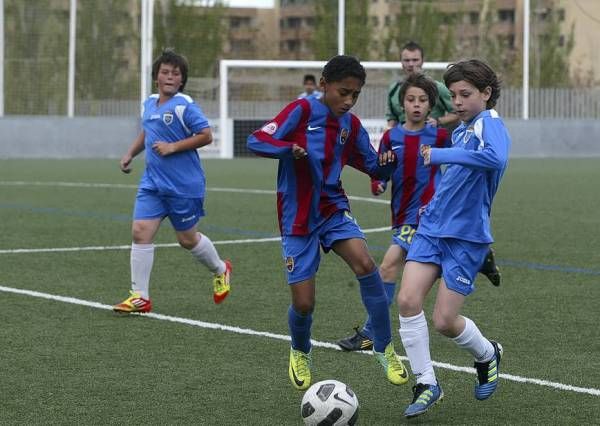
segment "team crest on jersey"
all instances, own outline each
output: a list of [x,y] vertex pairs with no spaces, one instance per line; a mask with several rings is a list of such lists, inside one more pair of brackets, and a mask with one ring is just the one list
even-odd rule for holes
[[286,259],[286,267],[288,272],[293,272],[295,265],[293,257],[289,256]]
[[463,139],[463,143],[466,144],[469,140],[474,131],[474,127],[472,126],[471,126],[466,129],[465,135]]
[[342,128],[340,133],[339,142],[341,145],[345,144],[348,138],[349,132],[349,130],[345,128]]
[[173,113],[171,112],[167,112],[163,114],[163,121],[166,125],[170,125],[173,121]]
[[262,127],[261,130],[262,131],[267,134],[272,135],[277,131],[278,127],[278,126],[276,122],[270,122]]

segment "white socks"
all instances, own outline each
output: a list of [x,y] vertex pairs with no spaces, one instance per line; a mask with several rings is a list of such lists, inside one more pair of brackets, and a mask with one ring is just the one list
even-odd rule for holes
[[132,291],[139,293],[142,298],[149,299],[149,283],[154,257],[154,244],[140,244],[132,243],[130,256]]
[[494,355],[494,348],[490,341],[483,336],[473,321],[466,317],[462,317],[465,319],[465,328],[460,335],[452,339],[457,345],[471,353],[477,362],[486,362],[492,359]]
[[193,248],[190,251],[195,258],[201,263],[205,265],[213,274],[222,274],[226,269],[225,263],[220,258],[211,240],[205,234],[199,234],[200,240],[198,244]]
[[405,317],[399,316],[400,324],[399,333],[411,366],[411,369],[416,379],[417,383],[436,385],[437,382],[433,368],[429,347],[429,336],[427,323],[423,310],[418,314],[411,317]]

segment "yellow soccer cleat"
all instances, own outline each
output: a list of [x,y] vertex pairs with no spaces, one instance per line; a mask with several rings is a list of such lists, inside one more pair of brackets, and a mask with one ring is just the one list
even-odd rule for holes
[[142,298],[140,294],[136,292],[129,290],[130,296],[122,302],[112,307],[115,312],[128,313],[146,313],[150,312],[152,308],[152,304],[151,300]]
[[311,374],[312,362],[311,353],[305,353],[301,351],[290,348],[289,375],[291,381],[294,387],[299,390],[305,390],[311,385]]
[[408,382],[408,373],[400,358],[396,353],[392,342],[390,342],[385,349],[384,353],[373,351],[373,353],[378,362],[382,365],[388,379],[392,384],[399,385],[404,384]]
[[232,271],[232,266],[230,260],[225,260],[225,264],[226,268],[222,274],[215,275],[213,282],[214,288],[213,295],[214,303],[219,304],[229,295],[230,291],[230,278]]

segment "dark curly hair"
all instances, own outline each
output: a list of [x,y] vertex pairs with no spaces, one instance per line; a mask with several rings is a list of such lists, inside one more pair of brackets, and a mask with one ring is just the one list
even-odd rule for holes
[[364,85],[366,81],[366,72],[364,68],[356,57],[347,55],[338,55],[329,60],[323,69],[322,76],[327,83],[338,82],[348,77],[355,77]]
[[426,94],[428,98],[431,110],[434,106],[438,97],[438,92],[436,83],[432,79],[421,73],[411,74],[413,75],[408,76],[401,86],[398,93],[400,103],[402,106],[407,90],[411,87],[416,87],[422,89]]
[[159,70],[161,64],[168,64],[178,68],[181,73],[182,78],[182,82],[179,91],[183,91],[187,81],[188,77],[188,62],[185,56],[176,53],[173,48],[167,48],[162,51],[160,56],[153,62],[152,69],[152,77],[153,81],[157,80]]
[[486,108],[490,109],[494,107],[500,95],[500,87],[501,81],[491,67],[484,62],[476,59],[468,59],[450,65],[443,76],[446,87],[448,87],[453,83],[463,80],[473,85],[482,93],[487,87],[491,87],[491,95],[489,99],[486,103]]

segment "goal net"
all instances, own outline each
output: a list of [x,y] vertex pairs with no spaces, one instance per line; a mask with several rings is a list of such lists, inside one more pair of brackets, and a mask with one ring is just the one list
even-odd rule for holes
[[[206,81],[203,94],[197,93],[208,116],[219,118],[210,122],[216,137],[211,157],[230,158],[251,155],[246,148],[246,140],[248,135],[272,118],[286,105],[295,99],[304,91],[303,78],[305,74],[313,74],[318,82],[325,61],[286,61],[238,60],[220,60],[219,87],[210,87],[210,82]],[[361,62],[367,71],[367,79],[353,113],[360,117],[373,142],[378,141],[386,126],[387,93],[391,83],[398,79],[402,66],[400,62]],[[423,69],[433,78],[439,80],[448,63],[442,62],[426,62]],[[197,82],[186,89],[195,92],[203,82]],[[207,91],[212,91],[212,97],[208,95]]]

